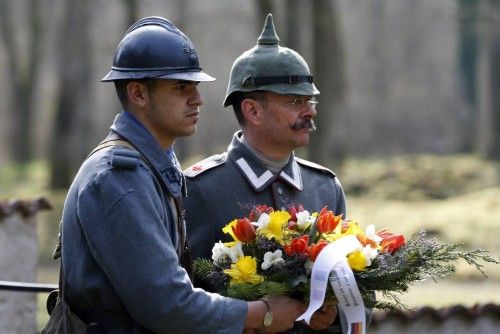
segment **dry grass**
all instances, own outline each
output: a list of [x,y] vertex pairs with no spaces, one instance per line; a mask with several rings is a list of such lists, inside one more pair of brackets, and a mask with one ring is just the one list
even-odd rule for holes
[[[388,227],[392,230],[408,235],[420,229],[424,229],[430,232],[443,243],[458,242],[463,243],[463,247],[469,249],[483,248],[489,250],[493,257],[500,261],[500,241],[498,237],[500,233],[500,188],[491,188],[478,192],[442,200],[410,201],[401,201],[378,199],[362,197],[350,197],[348,201],[350,218],[358,220],[363,227],[372,222],[377,228]],[[481,304],[491,302],[500,304],[500,265],[488,264],[484,267],[488,278],[483,277],[474,267],[468,266],[464,261],[457,264],[457,274],[444,280],[423,282],[413,285],[410,291],[402,295],[402,301],[412,307],[426,306],[441,307],[458,304],[468,305]]]
[[[438,156],[425,155],[411,155],[385,158],[349,159],[338,172],[348,196],[348,217],[357,220],[362,226],[372,223],[378,228],[386,227],[408,235],[424,228],[444,243],[457,242],[462,243],[464,248],[471,249],[481,248],[489,250],[493,257],[500,260],[500,181],[500,164],[470,155]],[[401,299],[410,306],[415,307],[426,305],[436,307],[458,304],[469,305],[492,302],[500,304],[500,265],[489,264],[484,267],[489,278],[482,277],[478,271],[464,262],[459,262],[455,275],[444,280],[417,283]]]

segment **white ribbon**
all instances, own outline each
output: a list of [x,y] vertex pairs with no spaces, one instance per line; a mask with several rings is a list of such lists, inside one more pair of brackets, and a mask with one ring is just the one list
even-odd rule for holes
[[357,249],[361,249],[362,246],[355,236],[349,235],[327,245],[320,253],[316,259],[312,268],[310,290],[310,300],[308,308],[296,321],[304,320],[309,324],[313,313],[322,306],[326,293],[327,283],[331,274],[330,283],[333,289],[338,302],[338,308],[345,314],[348,324],[347,334],[364,334],[366,318],[364,305],[352,271],[347,263],[346,256]]

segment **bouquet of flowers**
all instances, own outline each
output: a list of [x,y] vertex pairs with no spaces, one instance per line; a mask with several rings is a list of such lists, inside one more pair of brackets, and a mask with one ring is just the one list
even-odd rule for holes
[[[222,229],[231,236],[234,241],[226,243],[219,242],[214,245],[212,252],[212,259],[196,259],[194,263],[195,279],[200,280],[212,290],[226,296],[247,300],[255,300],[269,294],[287,295],[307,301],[310,297],[311,270],[318,256],[328,245],[344,238],[355,238],[359,243],[355,250],[346,255],[346,260],[354,275],[356,283],[365,306],[386,309],[407,307],[398,299],[398,293],[406,291],[412,282],[428,279],[444,278],[455,272],[454,262],[461,259],[474,266],[485,276],[483,262],[499,263],[484,250],[462,251],[459,244],[446,245],[426,236],[425,230],[413,235],[408,239],[387,229],[377,230],[370,224],[364,229],[354,220],[344,220],[341,215],[336,215],[325,207],[319,212],[309,212],[300,205],[293,206],[286,210],[276,210],[263,204],[253,209],[247,217],[235,219]],[[325,298],[336,298],[332,289],[327,289]],[[379,301],[375,298],[375,291],[381,292],[385,298]]]

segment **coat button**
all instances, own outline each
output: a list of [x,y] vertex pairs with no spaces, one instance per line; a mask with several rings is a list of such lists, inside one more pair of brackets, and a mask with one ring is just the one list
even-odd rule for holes
[[283,195],[284,191],[282,187],[278,187],[277,190],[277,191],[279,195]]

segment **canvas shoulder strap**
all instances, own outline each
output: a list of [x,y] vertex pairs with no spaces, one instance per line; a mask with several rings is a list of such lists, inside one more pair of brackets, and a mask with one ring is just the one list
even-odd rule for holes
[[[98,146],[94,148],[86,158],[85,160],[86,160],[95,153],[105,148],[115,146],[127,147],[126,148],[139,152],[138,151],[132,144],[125,140],[121,139],[111,139],[109,140],[105,140],[101,142]],[[147,162],[143,157],[141,153],[141,158],[145,161]]]

